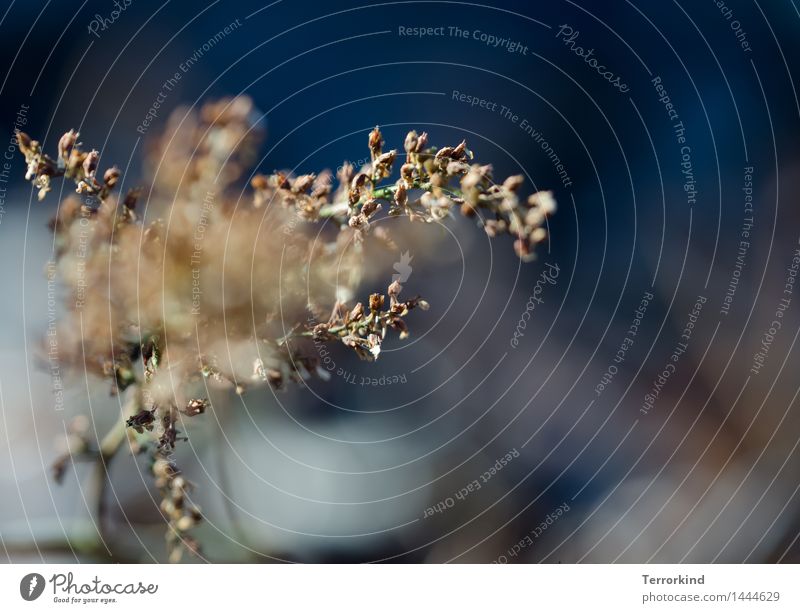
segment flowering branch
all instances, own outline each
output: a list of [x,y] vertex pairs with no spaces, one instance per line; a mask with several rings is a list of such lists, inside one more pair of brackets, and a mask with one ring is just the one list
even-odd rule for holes
[[[60,138],[56,157],[45,154],[40,143],[19,131],[16,138],[27,165],[26,176],[43,200],[56,177],[72,181],[83,198],[67,197],[52,224],[56,237],[58,271],[73,299],[59,325],[59,351],[71,362],[109,380],[113,395],[130,389],[123,420],[94,448],[84,430],[75,429],[71,446],[53,467],[60,481],[70,460],[93,459],[98,463],[98,512],[102,526],[108,465],[126,439],[134,452],[147,452],[166,521],[169,559],[177,562],[184,551],[198,552],[198,544],[188,533],[201,519],[200,510],[190,501],[192,486],[173,462],[172,453],[182,435],[177,422],[205,413],[208,400],[196,396],[200,382],[245,392],[249,386],[266,385],[277,388],[322,372],[319,353],[307,350],[317,343],[340,343],[363,359],[376,360],[390,329],[404,339],[410,334],[406,319],[412,310],[430,308],[420,297],[402,300],[398,281],[363,303],[350,300],[360,286],[365,265],[361,244],[373,235],[382,245],[394,246],[385,227],[375,227],[380,211],[415,222],[439,223],[457,213],[474,220],[490,236],[510,235],[517,255],[527,261],[547,235],[544,225],[556,207],[550,191],[521,197],[522,175],[494,183],[491,165],[479,165],[464,141],[455,146],[432,147],[427,133],[408,132],[400,155],[396,149],[386,150],[383,135],[377,127],[367,135],[371,162],[358,170],[346,162],[339,168],[336,186],[330,172],[294,176],[286,171],[252,177],[252,200],[241,204],[233,188],[255,159],[259,130],[251,100],[241,97],[219,101],[186,113],[150,147],[158,168],[148,189],[148,210],[169,209],[171,223],[140,220],[135,212],[139,190],[116,194],[121,172],[114,166],[100,174],[100,154],[83,148],[72,129]],[[326,224],[325,233],[308,231],[316,224]],[[288,261],[287,267],[269,266],[269,262]],[[391,178],[399,162],[399,178]]]

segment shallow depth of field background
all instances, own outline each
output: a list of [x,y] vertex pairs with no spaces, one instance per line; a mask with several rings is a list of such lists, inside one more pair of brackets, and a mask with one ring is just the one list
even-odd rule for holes
[[[109,18],[112,1],[83,2],[14,2],[0,15],[2,148],[6,153],[20,105],[28,105],[25,130],[53,150],[61,133],[74,127],[135,185],[150,135],[163,131],[170,110],[225,95],[248,94],[263,113],[267,134],[259,169],[310,172],[366,157],[366,133],[380,123],[388,146],[399,148],[408,129],[427,130],[434,144],[455,144],[465,137],[480,161],[494,163],[497,177],[524,172],[529,189],[553,189],[560,206],[537,262],[520,266],[507,240],[491,241],[460,217],[444,232],[432,227],[398,230],[412,258],[407,292],[424,294],[433,308],[408,318],[414,334],[370,365],[337,348],[333,359],[348,374],[274,395],[268,390],[212,397],[215,411],[193,421],[178,454],[208,519],[197,533],[211,561],[733,562],[798,561],[800,554],[798,351],[800,292],[783,293],[800,235],[798,66],[800,15],[791,0],[731,0],[731,18],[713,2],[509,2],[291,3],[134,0],[105,31],[86,31],[95,14]],[[0,216],[0,559],[14,561],[163,561],[163,526],[148,478],[124,453],[114,461],[111,503],[116,540],[95,552],[86,466],[71,470],[59,487],[48,472],[68,418],[89,412],[100,433],[113,424],[116,401],[79,370],[70,377],[63,410],[57,410],[40,350],[48,319],[45,267],[53,245],[46,223],[56,207],[58,188],[41,204],[24,181],[24,160],[13,153]],[[166,79],[224,26],[241,23],[183,74],[144,136],[137,131]],[[721,310],[743,238],[745,167],[753,167],[753,224],[739,282],[727,316]],[[630,88],[621,93],[555,35],[563,24],[580,33],[573,43],[590,50]],[[516,347],[509,343],[546,264],[560,267],[556,284],[546,284]],[[792,298],[758,375],[750,370],[782,297]],[[449,26],[520,42],[527,54],[487,45],[478,38],[449,36]],[[652,81],[659,76],[687,131],[681,145]],[[621,364],[613,362],[645,293],[654,294]],[[699,296],[705,301],[684,356],[670,359]],[[523,119],[544,136],[572,180],[567,186],[540,144],[521,127]],[[671,362],[676,366],[650,410],[641,410],[658,377]],[[444,27],[445,36],[401,37],[397,27]],[[498,103],[495,112],[454,99],[454,91]],[[689,148],[696,203],[688,195],[682,146]],[[514,458],[485,481],[480,478],[508,453]],[[597,387],[611,364],[618,369],[605,387]],[[482,487],[455,497],[477,479]]]

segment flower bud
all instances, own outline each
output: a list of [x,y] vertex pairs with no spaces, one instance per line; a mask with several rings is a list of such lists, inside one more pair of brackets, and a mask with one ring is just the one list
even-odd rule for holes
[[351,181],[351,189],[359,191],[365,186],[369,178],[367,174],[363,172],[359,172]]
[[514,175],[509,177],[504,181],[503,186],[504,188],[512,192],[516,192],[520,188],[524,181],[523,175]]
[[401,178],[410,186],[413,182],[413,178],[415,167],[412,163],[407,163],[402,165],[400,172],[401,174]]
[[21,131],[16,131],[16,139],[20,150],[26,158],[27,158],[34,153],[33,149],[34,149],[33,143],[35,143],[31,139],[26,133]]
[[380,156],[382,152],[383,138],[378,126],[376,126],[370,133],[368,142],[371,155],[373,160],[379,156]]
[[313,327],[313,339],[316,341],[322,341],[326,340],[329,336],[329,324],[324,323],[320,323]]
[[404,150],[409,154],[414,153],[419,139],[416,131],[412,130],[406,136],[404,142]]
[[204,399],[191,399],[187,404],[184,413],[188,416],[195,416],[204,413],[208,402]]
[[383,166],[390,167],[394,162],[396,158],[396,150],[392,150],[380,155],[376,158],[375,163],[376,166]]
[[359,214],[351,216],[348,221],[348,227],[358,230],[359,229],[364,229],[368,228],[369,224],[367,217],[364,215],[359,213]]
[[466,217],[473,217],[477,212],[476,207],[471,203],[465,200],[461,205],[460,210],[462,215]]
[[529,205],[537,207],[545,215],[552,215],[556,210],[556,203],[551,191],[540,191],[530,196],[528,200]]
[[528,258],[530,254],[530,249],[528,244],[525,240],[521,239],[517,239],[514,243],[514,248],[515,252],[519,258],[524,260]]
[[84,174],[88,177],[94,176],[98,165],[99,158],[99,154],[97,150],[93,150],[89,152],[83,162],[83,168]]
[[105,184],[108,188],[113,188],[116,184],[120,176],[120,170],[116,167],[111,167],[105,171],[103,179]]
[[296,193],[304,193],[312,186],[315,179],[315,174],[307,174],[299,176],[295,179],[292,186],[292,190]]
[[364,313],[364,309],[363,304],[360,302],[355,305],[355,306],[350,312],[348,317],[348,321],[359,321],[363,317]]
[[153,465],[152,470],[154,476],[161,478],[165,478],[170,476],[174,473],[174,469],[172,465],[167,461],[162,459],[158,459]]
[[176,529],[182,532],[187,531],[193,527],[195,523],[191,517],[183,515],[176,523]]
[[362,205],[361,209],[361,213],[368,218],[381,209],[381,204],[377,200],[371,199]]
[[350,184],[353,177],[354,171],[353,165],[348,162],[344,162],[337,172],[337,177],[341,184],[346,185]]
[[375,293],[370,295],[369,304],[370,310],[374,312],[380,311],[383,306],[385,298],[382,294]]
[[63,134],[59,141],[58,145],[59,157],[66,164],[68,161],[72,150],[77,141],[79,134],[73,130],[70,131]]
[[455,160],[451,161],[447,164],[446,171],[448,175],[455,175],[462,174],[466,173],[469,169],[469,165],[464,162]]
[[267,178],[262,174],[258,174],[253,177],[251,181],[251,185],[254,189],[259,190],[266,190],[269,184]]
[[455,159],[460,159],[466,156],[468,152],[466,148],[466,141],[462,139],[462,142],[457,146],[453,150],[451,157]]
[[435,160],[441,160],[453,157],[454,147],[443,147],[436,152],[435,156]]
[[397,185],[397,188],[394,195],[394,200],[397,206],[403,207],[407,204],[408,198],[407,194],[407,190],[404,182],[400,181]]
[[423,132],[419,137],[415,149],[416,153],[419,153],[423,151],[427,145],[428,141],[428,136],[427,132]]

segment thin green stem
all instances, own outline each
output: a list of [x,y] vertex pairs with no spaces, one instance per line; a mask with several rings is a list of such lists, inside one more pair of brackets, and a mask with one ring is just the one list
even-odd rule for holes
[[[332,203],[325,205],[320,209],[319,218],[332,218],[349,213],[351,208],[348,202],[342,201]],[[377,188],[372,191],[371,198],[375,200],[393,201],[397,188],[397,184],[392,184]],[[421,183],[415,182],[410,189],[420,189],[426,191],[432,190],[430,182]],[[458,189],[454,189],[442,188],[448,195],[456,197],[462,197],[462,192]]]
[[141,398],[139,384],[135,383],[130,386],[128,399],[121,409],[119,418],[112,427],[100,441],[94,469],[94,474],[96,494],[96,502],[97,524],[100,538],[106,546],[108,541],[106,496],[110,482],[110,464],[127,439],[127,428],[126,421],[128,416],[134,414],[140,405]]

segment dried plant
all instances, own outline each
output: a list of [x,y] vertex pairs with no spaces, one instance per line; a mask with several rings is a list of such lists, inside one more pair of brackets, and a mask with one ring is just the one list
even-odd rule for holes
[[[490,236],[510,235],[516,253],[525,261],[533,258],[535,244],[546,238],[545,221],[556,207],[549,191],[520,198],[521,175],[494,183],[491,166],[476,164],[465,143],[438,148],[428,144],[428,133],[408,132],[401,153],[386,148],[379,128],[368,133],[370,163],[359,170],[344,162],[334,179],[330,172],[294,176],[290,173],[257,174],[250,182],[253,195],[241,200],[236,185],[253,162],[261,137],[256,112],[249,98],[241,97],[207,104],[198,111],[176,110],[162,136],[151,144],[148,188],[117,193],[124,178],[115,166],[100,172],[100,153],[82,147],[74,130],[62,135],[55,158],[44,153],[41,144],[20,131],[16,138],[27,163],[27,176],[43,199],[59,176],[76,183],[76,194],[63,200],[53,221],[58,275],[71,296],[57,330],[60,359],[110,380],[112,393],[126,393],[121,422],[101,441],[93,444],[82,421],[71,430],[69,447],[54,468],[59,479],[70,460],[96,459],[101,480],[107,480],[107,464],[126,440],[133,452],[147,452],[168,525],[169,560],[178,561],[184,550],[198,551],[197,543],[188,533],[202,517],[190,497],[192,487],[171,459],[181,420],[203,413],[209,402],[198,393],[208,385],[227,386],[241,394],[250,386],[269,385],[275,388],[322,373],[317,345],[322,342],[341,343],[365,360],[376,360],[390,329],[404,339],[409,333],[405,319],[411,310],[429,308],[422,298],[401,299],[398,281],[363,302],[352,302],[364,274],[363,245],[367,239],[396,249],[384,226],[374,223],[385,205],[388,216],[404,216],[413,222],[440,222],[457,211],[475,220]],[[159,215],[148,222],[139,211],[143,204]],[[390,179],[396,164],[400,164],[398,180]]]

